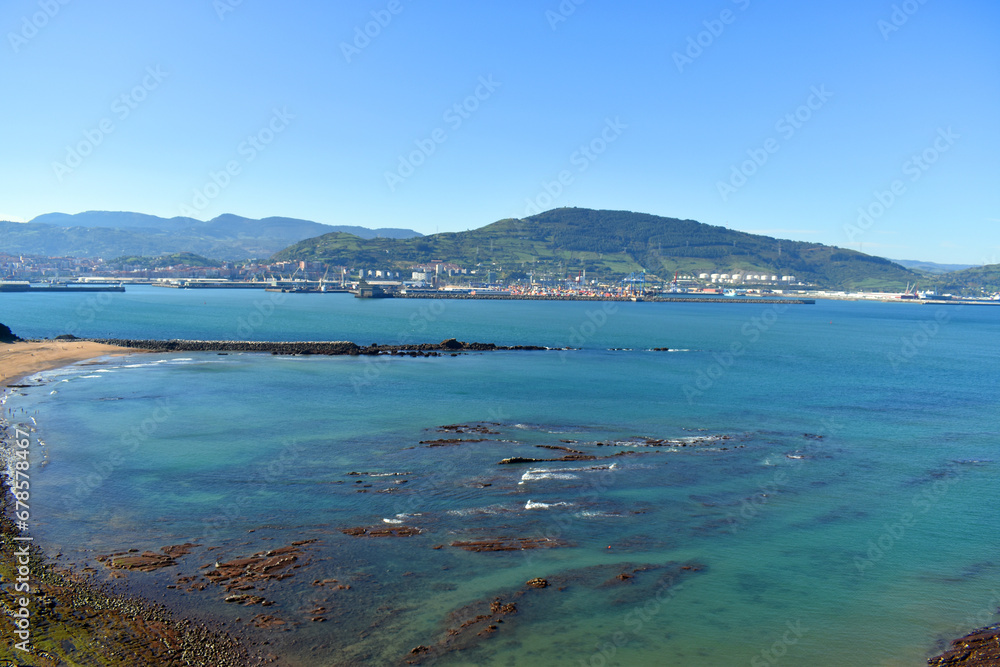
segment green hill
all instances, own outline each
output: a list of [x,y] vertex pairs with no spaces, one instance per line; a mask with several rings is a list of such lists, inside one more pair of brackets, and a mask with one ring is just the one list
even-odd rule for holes
[[130,268],[155,269],[174,266],[201,267],[221,267],[223,263],[217,260],[207,258],[192,253],[183,252],[153,257],[145,256],[123,256],[106,261],[107,265],[117,269]]
[[350,234],[332,233],[297,243],[274,255],[274,260],[309,260],[356,267],[405,269],[410,266],[436,260],[455,263],[465,268],[490,269],[502,278],[515,279],[528,275],[562,277],[586,270],[588,278],[614,280],[633,271],[645,270],[654,277],[670,279],[676,270],[687,273],[719,273],[750,272],[795,276],[799,280],[823,286],[850,289],[901,289],[918,275],[884,258],[835,247],[777,239],[695,222],[625,211],[560,208],[524,219],[507,219],[467,232],[438,234],[410,239],[361,239]]
[[934,277],[933,284],[938,293],[949,293],[973,296],[981,296],[984,292],[990,294],[1000,291],[1000,263],[991,265],[979,266]]

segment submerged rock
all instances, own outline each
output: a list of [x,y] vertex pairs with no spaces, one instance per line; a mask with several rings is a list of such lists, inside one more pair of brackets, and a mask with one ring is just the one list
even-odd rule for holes
[[515,551],[542,548],[555,548],[569,546],[567,542],[561,540],[546,538],[498,538],[493,540],[459,541],[453,542],[451,546],[474,552],[509,551]]
[[421,530],[415,527],[398,525],[389,527],[378,526],[372,527],[358,527],[343,529],[340,531],[345,534],[358,537],[407,537],[420,534]]

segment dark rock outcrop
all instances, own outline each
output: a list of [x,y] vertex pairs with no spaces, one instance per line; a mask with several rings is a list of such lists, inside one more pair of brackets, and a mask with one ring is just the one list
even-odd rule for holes
[[928,660],[928,664],[932,667],[995,667],[1000,664],[1000,625],[980,629],[964,637],[953,641],[949,650],[942,654]]
[[7,325],[0,323],[0,343],[12,343],[21,341],[22,339],[15,335]]

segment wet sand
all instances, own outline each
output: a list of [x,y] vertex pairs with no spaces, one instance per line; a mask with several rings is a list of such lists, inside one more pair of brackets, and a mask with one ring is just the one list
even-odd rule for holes
[[68,341],[44,340],[42,341],[25,341],[6,344],[0,344],[0,385],[12,384],[31,374],[64,366],[77,362],[106,355],[122,355],[137,351],[115,346],[86,341]]

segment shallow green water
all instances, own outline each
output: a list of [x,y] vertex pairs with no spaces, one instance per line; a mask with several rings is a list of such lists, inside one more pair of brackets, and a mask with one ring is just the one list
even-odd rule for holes
[[[191,593],[163,588],[205,564],[315,537],[297,575],[261,592],[291,630],[269,634],[272,648],[297,664],[398,664],[417,645],[434,646],[458,623],[451,613],[473,603],[517,596],[518,611],[489,637],[437,658],[439,664],[918,665],[946,640],[996,619],[1000,574],[995,526],[1000,420],[999,309],[826,302],[805,306],[528,302],[363,302],[346,297],[174,291],[145,288],[86,306],[52,294],[53,301],[6,301],[2,320],[23,336],[53,335],[76,323],[79,335],[204,338],[345,339],[361,343],[458,339],[582,347],[578,351],[514,352],[425,359],[283,358],[260,355],[138,355],[41,374],[45,386],[16,393],[6,403],[16,421],[35,416],[40,438],[33,489],[37,538],[70,563],[129,547],[153,549],[190,540],[203,545],[173,570],[128,575],[134,589],[179,608],[241,624],[262,610],[223,604],[220,588]],[[454,541],[500,537],[562,540],[562,548],[475,554],[449,545]],[[398,525],[419,526],[421,535],[403,538],[357,538],[339,532],[353,526]],[[588,461],[496,465],[505,456],[552,458],[564,454],[538,445],[569,447],[601,458]],[[488,434],[440,432],[448,424],[487,424]],[[438,448],[420,442],[445,438],[486,439]],[[310,623],[307,609],[326,605],[330,623]],[[340,592],[310,585],[327,577],[352,586]],[[554,585],[529,591],[523,583],[538,576]],[[408,473],[383,477],[348,473]]]

